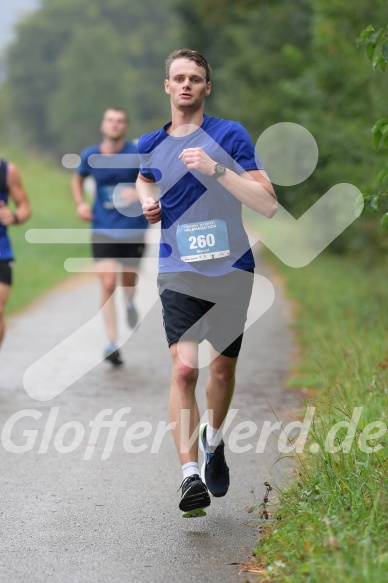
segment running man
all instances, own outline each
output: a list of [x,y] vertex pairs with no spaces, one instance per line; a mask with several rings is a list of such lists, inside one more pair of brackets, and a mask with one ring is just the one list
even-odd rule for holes
[[[129,127],[127,113],[121,109],[111,108],[104,113],[100,128],[103,138],[101,143],[87,148],[81,154],[81,162],[72,180],[72,194],[77,207],[77,217],[83,221],[90,221],[92,225],[92,251],[94,259],[98,262],[99,277],[102,290],[102,308],[107,334],[109,340],[104,349],[104,358],[115,366],[121,366],[123,362],[118,346],[118,339],[116,309],[112,297],[117,286],[117,273],[121,272],[121,284],[124,290],[128,325],[132,328],[136,327],[138,316],[134,303],[135,288],[137,277],[137,269],[145,249],[144,236],[148,223],[142,213],[135,186],[138,170],[134,168],[129,169],[121,161],[121,155],[138,154],[137,146],[126,139]],[[96,194],[92,210],[84,198],[84,179],[92,175],[96,184]],[[97,163],[90,165],[93,155],[97,156]],[[116,159],[111,155],[117,155]]]
[[[12,265],[14,258],[10,240],[8,234],[8,227],[11,225],[17,225],[25,222],[31,216],[31,209],[28,197],[24,189],[18,168],[13,164],[0,159],[0,347],[4,337],[5,331],[4,313],[7,301],[9,297],[12,281]],[[15,206],[15,211],[11,210],[8,205],[10,199]]]
[[[205,515],[204,508],[210,505],[209,491],[215,497],[225,496],[229,487],[229,470],[225,460],[222,427],[230,405],[235,385],[235,373],[253,282],[254,260],[241,218],[242,204],[270,219],[278,207],[275,193],[247,132],[239,123],[205,115],[204,104],[211,91],[210,67],[205,57],[196,51],[182,49],[172,53],[166,60],[165,92],[170,96],[172,121],[160,129],[141,137],[139,141],[141,164],[137,184],[144,214],[151,224],[161,221],[158,286],[162,304],[164,326],[172,360],[172,376],[169,403],[169,413],[183,474],[179,507],[185,517]],[[199,430],[199,444],[204,453],[204,461],[200,475],[198,460],[198,435],[199,413],[195,395],[198,373],[198,344],[205,339],[209,340],[211,353],[206,391],[208,420]]]

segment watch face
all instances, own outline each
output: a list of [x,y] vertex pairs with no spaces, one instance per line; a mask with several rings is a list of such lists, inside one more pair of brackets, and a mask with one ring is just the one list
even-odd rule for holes
[[225,174],[226,170],[225,166],[223,164],[217,163],[215,166],[215,176],[217,177],[222,175]]

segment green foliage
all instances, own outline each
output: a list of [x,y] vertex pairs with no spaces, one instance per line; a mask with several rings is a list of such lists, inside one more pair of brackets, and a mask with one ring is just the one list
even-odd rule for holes
[[10,46],[7,56],[7,86],[9,94],[10,114],[18,120],[18,127],[24,136],[30,137],[34,143],[45,149],[49,149],[55,145],[47,122],[49,98],[58,85],[59,79],[57,60],[62,52],[71,40],[72,33],[74,26],[85,27],[85,17],[84,2],[81,10],[76,0],[71,0],[65,5],[59,0],[51,0],[51,2],[45,2],[41,10],[33,14],[19,25],[16,41]]
[[[194,0],[189,3],[184,0],[145,0],[140,3],[133,0],[67,0],[44,0],[40,9],[19,25],[18,34],[7,55],[7,84],[0,92],[6,96],[6,112],[0,104],[0,115],[9,121],[11,138],[20,135],[30,143],[57,154],[74,151],[99,138],[98,128],[102,111],[110,104],[124,107],[131,117],[131,136],[136,137],[165,123],[169,116],[169,103],[163,93],[164,58],[172,49],[185,46],[203,51],[213,67],[213,90],[206,107],[209,114],[238,120],[248,128],[254,142],[265,129],[278,122],[289,121],[301,124],[313,134],[319,146],[319,162],[315,171],[307,181],[290,189],[275,185],[280,202],[297,218],[336,183],[348,182],[380,198],[365,195],[365,213],[355,228],[349,229],[331,249],[340,252],[362,246],[367,255],[371,221],[377,229],[379,214],[385,214],[387,129],[383,123],[374,132],[375,145],[379,144],[376,154],[370,149],[370,130],[375,120],[385,118],[388,77],[374,73],[361,51],[355,50],[355,38],[365,44],[372,63],[381,73],[388,55],[387,29],[369,27],[359,34],[372,13],[377,22],[386,20],[386,5],[377,0],[355,0],[350,9],[348,0],[241,0]],[[378,229],[378,237],[372,241],[384,253],[384,233]]]
[[[378,20],[384,17],[385,9],[378,0],[352,2],[351,9],[347,0],[300,0],[290,3],[285,0],[228,2],[199,0],[189,3],[178,0],[178,11],[186,24],[181,37],[206,54],[214,70],[212,95],[207,104],[208,113],[238,120],[246,126],[255,142],[263,130],[278,122],[289,121],[301,124],[313,134],[319,146],[319,163],[313,175],[304,183],[292,188],[275,186],[279,201],[297,218],[310,207],[312,203],[336,183],[348,182],[354,184],[363,192],[383,159],[380,151],[376,157],[369,147],[370,134],[369,129],[375,119],[384,116],[388,80],[374,75],[360,52],[356,50],[354,40],[366,19],[373,13]],[[376,222],[375,213],[366,215],[331,248],[339,252],[363,245],[366,254],[370,220]],[[383,234],[379,234],[378,246],[384,254]],[[368,250],[372,258],[377,252]]]
[[366,55],[371,62],[374,69],[379,68],[383,71],[385,71],[388,58],[388,25],[384,28],[374,29],[373,25],[370,25],[361,32],[357,40],[357,47],[364,43],[365,43],[365,51]]
[[[357,40],[357,46],[364,45],[367,58],[371,61],[373,69],[379,69],[384,72],[388,61],[388,23],[385,27],[381,27],[376,30],[373,25],[370,25],[361,32]],[[388,163],[387,161],[377,174],[375,180],[377,184],[372,194],[368,193],[364,194],[366,208],[371,208],[374,212],[382,215],[380,219],[380,224],[383,230],[388,231],[388,191],[386,187],[380,188],[387,182],[388,172]],[[388,149],[388,118],[385,117],[377,121],[372,129],[373,137],[373,147],[377,150],[381,144],[386,149]]]
[[[290,385],[296,387],[308,387],[308,405],[316,407],[314,418],[303,453],[295,460],[297,480],[290,487],[277,491],[278,497],[267,510],[273,520],[264,523],[255,553],[265,581],[271,583],[308,581],[314,583],[325,581],[332,583],[381,583],[386,580],[388,552],[387,536],[388,514],[388,484],[386,478],[388,467],[388,432],[367,444],[376,450],[368,453],[360,447],[362,432],[369,423],[379,422],[388,425],[388,338],[385,323],[388,316],[386,298],[386,270],[378,269],[365,271],[359,263],[323,254],[312,264],[301,270],[294,270],[278,264],[292,298],[297,302],[294,327],[302,348],[301,357],[293,369]],[[340,448],[337,452],[329,452],[327,445],[328,432],[339,422],[349,422],[355,407],[362,407],[361,415],[348,453]],[[334,443],[338,448],[344,441],[346,430],[340,430]],[[319,450],[311,452],[310,445],[319,444]]]
[[9,96],[9,115],[13,120],[13,136],[17,131],[31,144],[37,145],[41,149],[59,154],[77,151],[88,143],[99,139],[98,129],[103,111],[110,105],[125,108],[131,118],[132,136],[136,137],[164,123],[169,114],[168,100],[161,99],[164,75],[164,59],[170,51],[176,48],[177,36],[177,21],[171,10],[170,0],[161,3],[156,0],[145,0],[139,3],[134,0],[113,0],[108,3],[104,0],[67,0],[44,0],[40,9],[18,26],[16,39],[8,49],[6,91]]
[[64,269],[64,261],[69,257],[90,257],[89,245],[82,244],[50,245],[45,244],[37,245],[28,243],[25,238],[25,233],[30,229],[46,229],[87,228],[89,226],[77,220],[73,201],[70,191],[70,173],[42,156],[37,156],[23,152],[6,144],[0,143],[0,150],[3,157],[15,163],[19,168],[24,186],[31,202],[32,210],[32,216],[27,222],[15,227],[11,226],[9,230],[11,240],[16,259],[14,265],[14,282],[6,310],[10,314],[23,308],[49,289],[54,285],[68,278],[70,274]]
[[[61,145],[64,152],[72,152],[75,145],[92,143],[99,140],[99,124],[101,113],[112,104],[112,88],[114,97],[113,105],[125,109],[130,101],[131,72],[127,69],[121,43],[114,30],[107,24],[96,26],[90,29],[87,35],[80,29],[73,34],[72,42],[60,56],[57,65],[60,80],[48,103],[47,121],[53,141]],[[117,74],[118,69],[123,73]]]

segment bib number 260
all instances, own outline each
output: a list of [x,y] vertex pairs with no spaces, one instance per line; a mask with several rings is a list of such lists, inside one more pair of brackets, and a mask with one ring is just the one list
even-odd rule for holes
[[230,255],[227,226],[224,220],[218,219],[185,224],[177,226],[177,243],[181,259],[186,262],[212,260]]
[[211,233],[209,233],[205,235],[202,234],[197,236],[191,236],[189,237],[190,245],[190,249],[203,249],[206,247],[214,247],[215,245],[215,236]]

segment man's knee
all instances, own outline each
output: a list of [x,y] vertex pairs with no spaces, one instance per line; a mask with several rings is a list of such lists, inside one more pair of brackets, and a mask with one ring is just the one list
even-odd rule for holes
[[196,384],[198,377],[198,369],[193,367],[178,358],[174,362],[174,376],[180,388],[184,389],[183,390],[192,388]]
[[4,316],[5,306],[6,301],[0,301],[0,344],[2,341],[4,336],[5,328],[5,320]]
[[9,293],[10,289],[8,285],[5,285],[0,282],[0,317],[4,317],[4,313],[6,304],[9,296]]
[[226,360],[221,363],[216,360],[210,364],[210,377],[218,383],[222,384],[227,385],[234,381],[235,375],[236,364],[235,359],[230,359]]
[[113,295],[113,294],[115,291],[116,286],[114,282],[107,282],[109,283],[105,283],[103,287],[104,287],[104,292],[105,290],[106,294]]
[[116,278],[111,276],[110,278],[106,273],[104,278],[102,276],[101,281],[103,289],[106,294],[111,295],[115,292],[116,286]]
[[[133,268],[133,271],[123,271],[122,276],[122,285],[125,287],[134,287],[138,283],[139,277],[136,271]],[[128,270],[131,269],[129,266]]]
[[171,356],[173,361],[173,375],[175,380],[182,389],[189,389],[195,387],[198,377],[198,372],[196,349],[192,343],[181,343],[177,342],[172,344],[170,347]]

